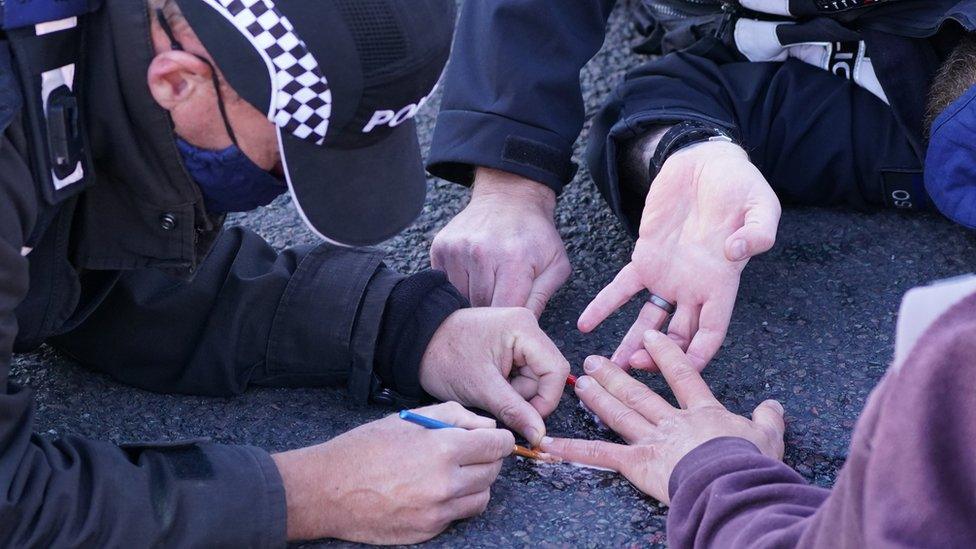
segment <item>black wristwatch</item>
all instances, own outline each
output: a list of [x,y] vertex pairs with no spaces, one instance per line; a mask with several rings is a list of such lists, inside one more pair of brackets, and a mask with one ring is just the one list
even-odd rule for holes
[[676,152],[689,146],[699,143],[711,141],[721,141],[738,144],[739,142],[730,132],[716,125],[696,120],[689,120],[674,125],[663,135],[656,148],[649,167],[652,176],[660,172],[661,168],[667,159]]

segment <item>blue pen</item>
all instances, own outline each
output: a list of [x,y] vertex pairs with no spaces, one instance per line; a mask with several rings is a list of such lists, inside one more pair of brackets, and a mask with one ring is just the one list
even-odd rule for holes
[[[429,429],[459,428],[457,426],[407,410],[400,410],[399,417],[404,420]],[[546,453],[530,449],[516,444],[513,450],[513,454],[523,457],[551,463],[561,461],[557,458]]]
[[409,410],[401,410],[398,416],[402,419],[429,429],[457,428],[454,425],[432,418],[415,413]]

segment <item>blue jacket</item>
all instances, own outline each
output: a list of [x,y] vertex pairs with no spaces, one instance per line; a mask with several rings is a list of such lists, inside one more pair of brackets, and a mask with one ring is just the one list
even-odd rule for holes
[[[579,71],[603,44],[606,22],[615,2],[611,0],[500,0],[489,2],[466,2],[463,6],[428,166],[433,175],[464,184],[471,182],[476,165],[497,168],[541,182],[558,192],[574,178],[577,167],[572,161],[572,147],[581,130],[585,116],[579,81]],[[969,31],[976,27],[976,0],[891,0],[869,7],[828,14],[817,10],[817,0],[790,0],[790,11],[804,21],[824,16],[861,35],[873,55],[873,61],[899,127],[906,133],[917,155],[925,148],[921,133],[924,91],[941,59],[928,40],[953,21]],[[707,116],[733,128],[736,122],[728,109],[714,109],[715,98],[673,102],[680,94],[659,95],[645,87],[641,102],[631,97],[626,108],[602,113],[595,128],[589,157],[596,166],[594,174],[605,196],[613,190],[610,174],[599,175],[611,162],[603,139],[614,128],[616,140],[634,136],[649,125],[686,118]],[[671,76],[680,81],[683,68]],[[629,128],[630,135],[618,133]],[[610,203],[619,212],[620,204]]]

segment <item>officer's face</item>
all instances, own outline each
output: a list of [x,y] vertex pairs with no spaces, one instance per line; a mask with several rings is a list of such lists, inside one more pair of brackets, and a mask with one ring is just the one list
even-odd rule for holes
[[[177,134],[186,141],[201,148],[216,150],[225,148],[233,144],[219,109],[218,96],[211,74],[211,65],[199,57],[208,55],[202,45],[193,36],[180,38],[187,51],[172,50],[168,39],[156,23],[151,34],[157,54],[151,62],[147,75],[147,83],[154,100],[170,113]],[[237,95],[237,93],[220,77],[220,91],[228,120],[240,148],[255,164],[268,171],[281,172],[280,156],[275,127],[264,115]]]

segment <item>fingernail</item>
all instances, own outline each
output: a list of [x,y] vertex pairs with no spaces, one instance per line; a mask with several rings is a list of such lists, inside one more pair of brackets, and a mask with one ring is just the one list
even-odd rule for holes
[[593,373],[600,369],[602,365],[602,361],[595,357],[588,357],[584,362],[584,371],[588,373]]
[[542,438],[541,443],[544,446],[548,445],[554,442],[554,438],[550,437],[547,436]]
[[590,377],[586,376],[581,376],[583,377],[578,378],[576,384],[576,389],[584,389],[588,387],[592,382]]
[[781,415],[785,414],[785,410],[782,404],[776,400],[771,400],[767,402],[769,403],[768,404],[778,411]]
[[537,429],[531,428],[530,427],[529,432],[530,438],[528,438],[529,442],[534,444],[534,441],[540,440],[541,438],[541,434]]
[[738,261],[746,258],[747,250],[747,246],[745,240],[739,239],[732,243],[731,248],[731,254],[733,260]]
[[644,339],[651,342],[656,341],[661,335],[660,331],[654,330],[649,330],[644,333]]

